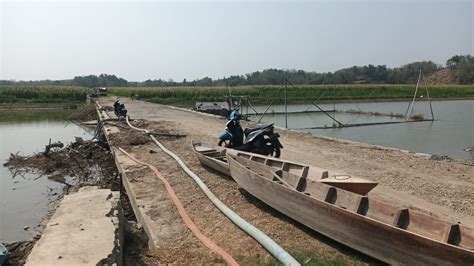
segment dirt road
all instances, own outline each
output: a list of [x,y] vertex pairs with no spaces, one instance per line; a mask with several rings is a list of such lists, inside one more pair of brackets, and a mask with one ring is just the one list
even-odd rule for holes
[[[294,131],[279,130],[284,148],[282,152],[282,158],[329,169],[342,171],[379,182],[378,186],[370,193],[371,197],[432,214],[452,222],[459,222],[474,227],[474,167],[455,162],[426,160],[400,151],[379,149],[370,145],[333,141]],[[231,180],[202,167],[192,153],[189,142],[193,139],[205,143],[215,143],[219,133],[223,130],[225,119],[181,110],[144,102],[122,99],[132,118],[151,121],[143,127],[187,134],[187,138],[177,139],[160,139],[164,145],[181,157],[187,164],[225,204],[274,239],[293,254],[299,254],[304,259],[311,258],[321,260],[342,260],[353,264],[372,262],[372,259],[350,250],[314,232],[274,211],[248,194],[239,190],[237,184]],[[205,229],[208,235],[242,262],[254,262],[255,258],[262,260],[269,260],[271,256],[252,239],[244,234],[217,210],[213,206],[190,178],[183,173],[174,161],[161,152],[158,147],[145,141],[128,147],[138,158],[155,165],[166,175],[197,225]],[[173,246],[157,255],[159,262],[187,262],[196,254],[201,254],[207,262],[219,260],[201,247],[186,230],[178,227],[176,239],[181,246]],[[139,177],[146,182],[148,187],[156,186],[158,191],[163,189],[152,175],[144,174]],[[100,98],[101,105],[112,105],[112,98]],[[191,247],[193,252],[183,252]],[[165,254],[170,250],[174,250],[170,255]],[[204,262],[197,258],[194,262]],[[161,215],[156,213],[157,219]]]

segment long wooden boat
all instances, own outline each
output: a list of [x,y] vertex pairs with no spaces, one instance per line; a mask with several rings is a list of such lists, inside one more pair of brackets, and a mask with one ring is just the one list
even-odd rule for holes
[[252,155],[254,159],[254,161],[272,169],[286,171],[292,174],[300,175],[305,178],[310,182],[320,182],[363,195],[367,194],[371,190],[379,183],[368,180],[343,173],[331,171],[314,166],[310,166],[276,158],[250,153],[218,147],[214,147],[212,148],[204,146],[197,142],[192,142],[192,147],[199,161],[203,164],[223,174],[230,176],[229,166],[227,162],[226,152],[243,154]]
[[307,182],[306,178],[301,175],[282,170],[274,170],[264,166],[259,161],[261,157],[237,152],[233,153],[228,152],[227,157],[232,177],[246,191],[280,212],[324,235],[361,252],[383,261],[392,264],[433,265],[474,265],[474,230],[461,224],[455,224],[424,214],[376,200],[322,183],[314,182]]

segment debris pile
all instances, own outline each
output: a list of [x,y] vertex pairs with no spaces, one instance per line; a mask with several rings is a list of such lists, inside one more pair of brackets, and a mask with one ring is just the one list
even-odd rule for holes
[[52,180],[66,185],[66,192],[71,187],[78,188],[87,185],[97,185],[103,188],[109,188],[113,190],[118,190],[120,185],[115,167],[114,162],[107,145],[101,142],[91,140],[87,141],[79,140],[63,148],[55,147],[51,148],[48,153],[37,153],[30,156],[23,156],[16,154],[10,154],[10,159],[3,165],[8,168],[14,177],[19,175],[23,176],[28,173],[33,173],[38,175],[36,179],[46,176]]

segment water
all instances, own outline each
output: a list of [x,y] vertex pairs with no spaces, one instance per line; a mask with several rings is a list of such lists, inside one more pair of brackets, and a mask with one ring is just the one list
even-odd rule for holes
[[[288,127],[315,134],[338,138],[409,150],[415,152],[443,155],[462,160],[473,160],[472,155],[463,149],[474,146],[474,100],[458,100],[454,101],[436,101],[432,102],[435,117],[436,121],[355,127],[326,129],[307,129],[312,127],[333,126],[333,120],[323,113],[300,113],[288,115]],[[407,108],[408,102],[373,102],[369,103],[335,103],[335,110],[358,110],[385,113],[404,114]],[[403,118],[362,114],[337,113],[334,118],[342,123],[360,123],[394,121],[403,121]],[[270,107],[267,115],[262,118],[261,123],[274,123],[279,126],[285,127],[285,114],[270,114],[274,112],[284,112],[284,106],[279,105]],[[420,114],[429,119],[431,115],[429,106],[427,102],[416,102],[413,114]],[[317,110],[315,106],[305,105],[288,105],[288,112],[303,111],[308,109]],[[333,104],[317,104],[324,110],[333,109]],[[267,106],[256,106],[257,111],[263,112]],[[251,118],[256,122],[261,116]]]
[[[13,177],[9,170],[2,164],[9,158],[10,154],[19,152],[20,155],[30,155],[36,152],[44,151],[44,147],[51,137],[52,142],[60,141],[66,144],[74,141],[74,135],[85,139],[90,138],[90,134],[80,127],[72,123],[68,124],[64,121],[72,111],[58,110],[35,110],[33,111],[0,111],[0,229],[0,242],[28,240],[37,234],[37,226],[48,211],[49,205],[48,203],[58,197],[62,192],[62,185],[50,180],[45,176],[38,178],[37,174],[29,174]],[[29,230],[23,230],[23,226],[28,226]]]

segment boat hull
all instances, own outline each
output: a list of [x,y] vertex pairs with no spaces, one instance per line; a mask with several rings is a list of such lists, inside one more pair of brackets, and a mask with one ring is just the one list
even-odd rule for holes
[[[278,211],[328,237],[366,254],[385,262],[393,264],[432,264],[472,265],[474,261],[474,252],[438,241],[433,240],[375,220],[355,212],[348,211],[346,207],[340,207],[330,203],[310,197],[301,192],[287,187],[250,170],[248,166],[243,165],[238,159],[228,154],[228,161],[232,177],[246,191]],[[335,188],[321,184],[329,190],[336,190]],[[358,211],[360,207],[354,209]]]

